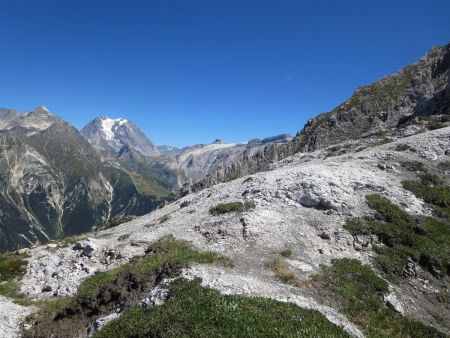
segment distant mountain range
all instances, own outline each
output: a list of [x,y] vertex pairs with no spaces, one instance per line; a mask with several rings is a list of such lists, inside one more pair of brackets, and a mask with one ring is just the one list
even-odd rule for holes
[[87,124],[80,132],[63,120],[55,116],[44,106],[27,113],[19,113],[11,109],[0,109],[0,206],[0,250],[12,250],[34,243],[90,230],[94,226],[128,215],[142,215],[152,210],[165,201],[173,199],[177,191],[186,182],[197,182],[219,167],[225,166],[238,155],[248,150],[246,145],[225,144],[217,142],[210,145],[199,145],[182,149],[166,146],[156,147],[138,127],[124,118],[114,119],[100,116]]
[[0,109],[0,243],[0,250],[11,250],[34,243],[89,230],[95,225],[128,215],[142,215],[180,194],[237,178],[247,174],[270,169],[273,163],[298,152],[308,152],[347,142],[347,146],[376,138],[380,142],[418,132],[424,128],[437,128],[450,114],[450,45],[434,48],[417,62],[372,84],[357,89],[352,97],[331,111],[312,118],[294,138],[287,134],[235,144],[228,144],[218,140],[208,144],[195,145],[181,149],[168,146],[155,146],[139,128],[125,118],[98,117],[86,125],[80,132],[63,120],[53,115],[44,106],[23,114],[10,109]]
[[139,151],[142,155],[152,157],[161,155],[159,151],[140,129],[136,127],[133,123],[123,118],[113,119],[106,117],[98,117],[86,125],[80,132],[96,149],[107,152],[119,153],[123,147],[128,147],[134,150]]
[[10,109],[0,109],[0,206],[0,250],[12,250],[32,243],[90,230],[92,226],[122,216],[143,214],[155,208],[165,200],[171,198],[171,190],[158,183],[157,179],[148,178],[144,179],[142,175],[105,158],[73,127],[44,108],[38,108],[22,115]]

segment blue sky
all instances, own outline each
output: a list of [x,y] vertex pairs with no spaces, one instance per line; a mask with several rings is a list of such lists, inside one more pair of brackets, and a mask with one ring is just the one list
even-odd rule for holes
[[232,142],[284,133],[294,134],[312,116],[331,109],[350,96],[355,88],[387,75],[416,60],[432,47],[450,42],[450,1],[344,1],[263,1],[159,0],[149,1],[53,0],[1,0],[0,8],[0,106],[26,111],[43,104],[79,128],[98,115],[127,118],[135,122],[155,143],[182,146],[197,143],[208,143],[217,138]]

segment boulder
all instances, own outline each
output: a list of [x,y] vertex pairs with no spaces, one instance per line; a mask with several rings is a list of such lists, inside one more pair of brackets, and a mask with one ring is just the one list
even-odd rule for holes
[[121,313],[112,313],[104,317],[99,318],[96,320],[94,322],[88,329],[88,333],[87,338],[89,338],[93,336],[95,332],[99,331],[101,328],[113,320],[119,317]]
[[73,250],[80,251],[81,251],[84,256],[91,258],[93,254],[93,252],[97,250],[98,248],[97,244],[95,243],[94,239],[90,238],[77,242],[73,247]]

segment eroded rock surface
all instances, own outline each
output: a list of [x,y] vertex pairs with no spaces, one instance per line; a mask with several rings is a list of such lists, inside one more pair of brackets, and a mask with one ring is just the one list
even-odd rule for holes
[[[444,151],[450,147],[450,127],[399,139],[395,142],[351,153],[324,159],[320,150],[305,162],[303,153],[274,164],[273,170],[217,185],[190,195],[140,218],[101,232],[91,238],[82,239],[74,245],[51,245],[34,248],[26,274],[21,282],[22,290],[32,298],[43,299],[59,295],[74,295],[80,282],[97,271],[117,266],[134,256],[143,254],[149,243],[169,234],[191,241],[198,248],[217,252],[232,259],[235,268],[197,267],[184,275],[201,276],[205,284],[226,293],[253,294],[288,301],[323,312],[330,320],[344,326],[353,336],[360,336],[360,331],[334,310],[319,305],[312,298],[291,287],[280,284],[265,263],[286,248],[292,249],[292,255],[286,262],[299,278],[305,280],[318,271],[320,264],[328,264],[332,258],[352,257],[369,264],[374,254],[371,248],[373,238],[365,236],[353,237],[342,227],[348,217],[359,217],[372,213],[366,205],[365,195],[377,192],[412,213],[423,214],[429,213],[423,202],[402,188],[401,181],[412,176],[399,163],[403,160],[443,161],[448,158]],[[416,305],[424,301],[421,292],[412,292],[412,287],[403,285],[395,290],[395,298],[386,299],[393,307],[412,317],[417,312]],[[243,212],[212,216],[208,210],[218,204],[233,201],[253,201],[256,207]],[[408,151],[396,151],[398,144],[408,144]],[[427,313],[420,313],[421,318],[427,322]],[[52,290],[43,293],[44,287]]]

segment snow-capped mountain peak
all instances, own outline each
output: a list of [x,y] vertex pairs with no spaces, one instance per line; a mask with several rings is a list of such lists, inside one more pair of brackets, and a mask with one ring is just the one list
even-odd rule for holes
[[113,119],[107,116],[103,116],[93,120],[83,128],[80,132],[92,145],[98,149],[117,154],[125,146],[132,150],[140,152],[143,156],[159,156],[160,154],[159,150],[154,146],[144,133],[131,122],[123,118],[119,118]]
[[115,133],[114,133],[118,128],[119,127],[128,122],[129,121],[123,118],[113,119],[112,119],[108,117],[102,117],[101,120],[101,130],[104,134],[106,139],[110,141],[118,141],[116,140],[115,139]]

